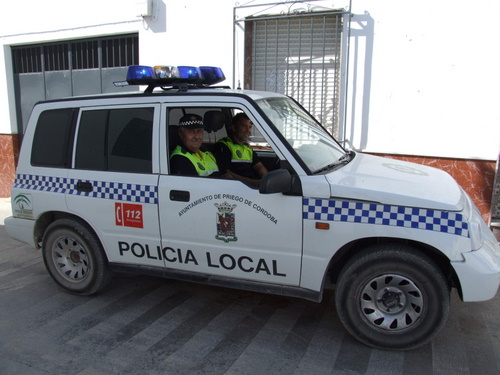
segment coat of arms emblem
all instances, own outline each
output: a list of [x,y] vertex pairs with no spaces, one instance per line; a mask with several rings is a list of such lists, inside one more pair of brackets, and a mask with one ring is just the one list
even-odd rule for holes
[[215,203],[214,205],[217,207],[218,211],[216,215],[216,219],[217,235],[214,237],[219,240],[223,240],[225,242],[233,241],[237,241],[235,230],[235,214],[232,212],[237,205],[236,204],[232,205],[225,202],[221,204]]

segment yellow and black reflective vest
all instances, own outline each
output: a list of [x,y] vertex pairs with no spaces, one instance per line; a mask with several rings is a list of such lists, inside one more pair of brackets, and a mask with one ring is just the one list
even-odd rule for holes
[[227,146],[231,152],[231,163],[253,163],[253,150],[249,146],[242,144],[244,145],[234,143],[229,137],[225,137],[219,141]]
[[185,157],[189,159],[195,168],[199,176],[209,176],[214,173],[219,171],[215,158],[211,152],[205,151],[199,151],[199,153],[195,154],[188,151],[184,151],[182,147],[179,144],[174,150],[170,156],[180,155]]

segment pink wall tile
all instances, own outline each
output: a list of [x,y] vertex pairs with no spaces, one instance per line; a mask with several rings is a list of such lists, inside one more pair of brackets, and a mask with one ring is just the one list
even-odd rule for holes
[[10,188],[14,181],[15,169],[17,162],[19,146],[18,137],[17,135],[6,135],[0,134],[0,197],[10,197]]

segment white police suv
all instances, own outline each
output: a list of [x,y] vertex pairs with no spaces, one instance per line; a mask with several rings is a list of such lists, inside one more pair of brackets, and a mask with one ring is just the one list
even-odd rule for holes
[[[500,281],[500,247],[468,196],[448,174],[437,169],[344,150],[321,125],[294,100],[280,94],[208,87],[225,79],[219,68],[157,67],[130,66],[126,84],[147,85],[145,92],[105,95],[48,101],[35,104],[23,141],[11,197],[13,216],[4,221],[9,236],[41,248],[46,268],[55,281],[70,292],[87,295],[101,291],[114,271],[139,273],[321,301],[325,286],[334,282],[336,308],[345,328],[358,340],[370,346],[391,349],[411,349],[429,341],[442,327],[448,314],[451,288],[456,288],[463,301],[483,301],[495,297]],[[248,115],[255,127],[254,151],[268,168],[258,189],[232,179],[171,175],[168,156],[177,144],[177,126],[182,115],[194,113],[202,116],[205,128],[204,145],[209,149],[226,134],[233,116],[241,111]]]

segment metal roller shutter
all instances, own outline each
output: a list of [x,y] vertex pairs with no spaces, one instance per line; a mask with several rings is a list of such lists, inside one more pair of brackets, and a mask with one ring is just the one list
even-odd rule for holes
[[326,127],[336,136],[338,135],[338,116],[339,112],[342,29],[342,14],[337,12],[328,12],[319,14],[310,13],[296,15],[272,16],[253,18],[247,18],[245,24],[246,40],[245,49],[245,70],[246,86],[252,89],[277,92],[292,96],[297,100]]

